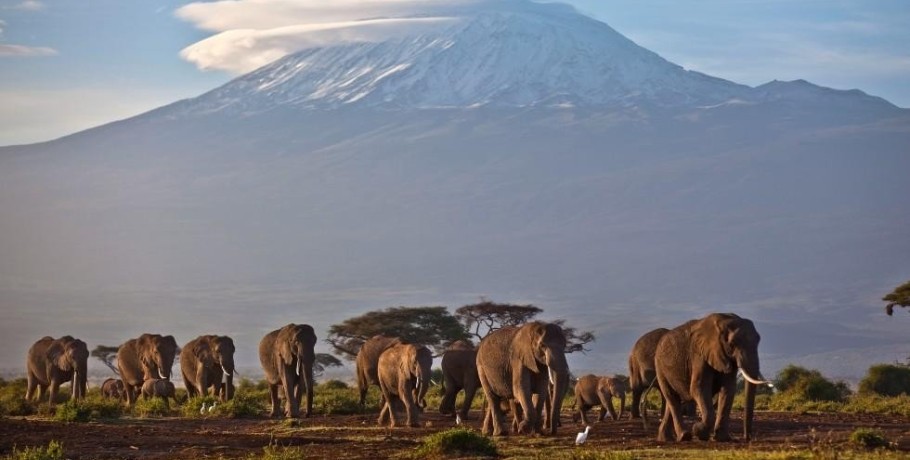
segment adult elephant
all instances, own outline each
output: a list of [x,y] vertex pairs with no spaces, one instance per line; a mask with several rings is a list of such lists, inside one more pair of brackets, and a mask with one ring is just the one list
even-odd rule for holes
[[144,381],[152,378],[169,379],[178,348],[176,340],[170,335],[164,336],[157,334],[142,334],[140,337],[128,340],[119,347],[117,354],[117,364],[120,376],[123,381],[128,403],[133,406]]
[[122,400],[126,400],[126,393],[123,382],[121,379],[108,378],[101,384],[101,393],[104,398]]
[[[552,398],[547,419],[546,433],[555,434],[563,398],[568,386],[569,370],[565,356],[566,338],[562,328],[555,324],[536,321],[517,327],[506,327],[490,333],[479,344],[477,358],[477,370],[492,417],[486,418],[491,420],[493,436],[502,435],[502,414],[501,401],[513,398],[518,402],[524,416],[519,425],[519,433],[530,431],[542,432],[540,413],[548,398]],[[488,435],[490,430],[485,422],[483,432]],[[551,394],[549,384],[553,385]],[[533,394],[537,400],[532,402]]]
[[314,346],[318,340],[311,325],[291,323],[264,336],[259,345],[259,355],[266,379],[269,384],[271,407],[270,415],[276,418],[279,414],[279,387],[283,393],[285,404],[285,417],[298,418],[300,414],[300,403],[306,391],[306,402],[304,416],[309,417],[312,412],[314,389],[313,367],[315,360]]
[[25,399],[32,400],[35,394],[35,390],[39,388],[38,399],[43,399],[45,392],[49,390],[48,400],[50,405],[54,405],[60,384],[71,382],[71,395],[74,400],[84,398],[86,390],[86,382],[87,362],[89,354],[86,343],[70,336],[65,336],[58,339],[46,336],[33,343],[27,353],[27,388]]
[[[618,420],[624,413],[625,396],[627,384],[624,379],[613,376],[599,376],[588,374],[578,379],[574,389],[577,414],[585,425],[589,424],[586,413],[590,409],[595,406],[602,407],[597,421],[603,421],[608,412],[613,420]],[[615,409],[612,400],[615,396],[620,402],[618,415]]]
[[[659,340],[670,330],[665,328],[657,328],[641,336],[634,344],[629,356],[629,386],[632,396],[630,411],[632,418],[640,418],[641,414],[639,409],[642,395],[652,384],[656,376],[654,368],[654,356]],[[661,414],[664,408],[662,403]]]
[[403,343],[399,343],[383,351],[378,360],[378,378],[384,402],[378,421],[380,425],[384,424],[385,415],[389,415],[390,427],[394,428],[396,424],[394,407],[396,399],[401,401],[406,409],[408,426],[413,427],[419,426],[419,406],[423,406],[426,393],[429,387],[433,357],[431,351],[424,346]]
[[[744,412],[744,435],[747,440],[751,438],[756,385],[767,384],[760,372],[758,349],[760,337],[752,321],[730,313],[712,313],[703,318],[690,321],[668,332],[661,338],[655,353],[656,378],[666,401],[666,407],[658,434],[658,441],[666,441],[671,438],[671,423],[678,441],[689,440],[693,435],[702,440],[708,440],[713,432],[715,441],[730,441],[729,416],[736,388],[737,370],[741,372],[746,381],[746,396]],[[693,425],[691,433],[684,431],[682,423],[681,402],[694,400],[701,415],[700,420]],[[713,402],[714,394],[718,395],[716,414]]]
[[379,385],[378,374],[378,362],[381,355],[384,351],[393,346],[403,343],[398,337],[390,337],[382,335],[377,335],[365,341],[358,352],[356,358],[356,370],[357,380],[360,397],[359,402],[361,406],[365,406],[366,396],[370,385]]
[[445,392],[438,411],[444,415],[455,414],[457,394],[464,389],[465,395],[463,404],[458,413],[461,420],[466,420],[475,395],[480,386],[476,362],[477,351],[473,344],[469,341],[458,340],[450,345],[443,354],[441,364]]
[[180,361],[181,370],[188,397],[207,396],[209,387],[213,387],[213,393],[217,395],[224,401],[232,399],[234,393],[233,376],[235,370],[234,361],[235,346],[233,340],[229,336],[204,335],[196,338],[187,343],[181,350]]

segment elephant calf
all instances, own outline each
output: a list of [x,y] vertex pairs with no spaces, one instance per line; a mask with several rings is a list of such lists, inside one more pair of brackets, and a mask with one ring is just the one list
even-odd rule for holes
[[110,378],[104,381],[101,387],[101,393],[104,398],[122,400],[126,400],[126,390],[122,380]]
[[[608,412],[613,420],[618,420],[624,413],[624,404],[627,385],[624,379],[611,376],[598,376],[590,374],[578,379],[575,388],[575,405],[577,409],[577,414],[585,425],[589,425],[586,411],[597,405],[601,407],[598,421],[603,421]],[[619,413],[617,414],[612,401],[613,396],[619,399]]]
[[159,397],[163,399],[165,403],[165,406],[169,408],[169,399],[174,399],[175,402],[178,402],[176,398],[176,392],[174,384],[168,380],[160,379],[149,379],[144,381],[140,392],[145,400],[151,397]]

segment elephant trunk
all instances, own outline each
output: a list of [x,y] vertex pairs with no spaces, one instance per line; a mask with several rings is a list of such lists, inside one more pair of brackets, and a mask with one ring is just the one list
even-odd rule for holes
[[754,413],[754,408],[757,385],[747,381],[745,384],[745,394],[744,415],[743,419],[744,423],[744,431],[743,435],[746,440],[752,440],[752,432]]
[[417,372],[416,389],[417,395],[416,401],[421,408],[426,408],[426,403],[425,396],[428,391],[430,384],[430,371],[422,366],[418,366]]
[[619,400],[619,404],[618,419],[620,419],[621,420],[624,414],[625,408],[625,392],[618,392],[616,395]]
[[563,351],[547,353],[547,363],[550,382],[552,386],[552,391],[551,396],[553,400],[550,406],[550,411],[547,415],[548,434],[555,435],[558,427],[558,422],[564,396],[568,388],[569,374],[568,366]]

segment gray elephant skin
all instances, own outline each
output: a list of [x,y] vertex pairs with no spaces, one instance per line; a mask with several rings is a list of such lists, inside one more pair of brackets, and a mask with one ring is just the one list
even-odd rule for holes
[[370,385],[379,385],[378,374],[378,362],[381,355],[384,351],[393,346],[403,343],[400,338],[381,335],[376,335],[365,341],[358,351],[356,358],[356,373],[359,392],[360,397],[359,402],[361,406],[365,405],[367,392],[368,392]]
[[407,415],[406,424],[410,427],[418,427],[420,408],[425,406],[424,398],[430,383],[432,360],[432,352],[426,347],[413,344],[399,343],[387,349],[380,355],[378,362],[378,379],[384,402],[378,421],[380,425],[384,424],[386,415],[389,419],[389,426],[394,428],[397,422],[394,409],[397,401],[403,403]]
[[285,403],[284,416],[297,419],[300,415],[300,405],[305,393],[306,402],[304,416],[309,417],[312,412],[314,390],[313,365],[315,361],[314,348],[318,338],[310,325],[292,323],[269,333],[261,340],[259,347],[259,356],[266,380],[269,384],[271,407],[270,415],[277,418],[280,414],[279,390],[283,392]]
[[458,393],[464,389],[465,394],[464,401],[458,413],[462,420],[466,420],[475,395],[480,386],[480,381],[477,371],[476,362],[477,350],[471,342],[460,340],[451,344],[444,353],[441,362],[441,369],[443,374],[444,390],[444,396],[440,404],[439,412],[444,415],[450,415],[456,412],[455,406]]
[[[515,399],[521,407],[524,416],[519,425],[519,433],[534,432],[555,434],[563,398],[568,388],[569,370],[565,356],[566,339],[563,331],[558,325],[536,321],[517,327],[506,327],[490,333],[479,344],[477,358],[477,367],[479,376],[492,417],[485,417],[485,421],[492,423],[492,434],[496,436],[503,435],[501,400]],[[546,430],[541,427],[541,411],[549,398],[554,399],[550,402]],[[486,422],[482,430],[486,434],[490,433],[490,428]]]
[[173,398],[176,403],[176,390],[174,385],[171,381],[163,379],[153,379],[145,380],[141,388],[141,394],[144,400],[154,397],[158,397],[164,399],[165,406],[169,408],[169,400]]
[[58,339],[46,336],[37,341],[28,349],[26,362],[27,372],[27,388],[25,399],[32,400],[35,395],[36,387],[39,391],[37,395],[38,400],[42,399],[47,391],[49,404],[54,405],[60,385],[67,382],[71,384],[71,395],[74,400],[84,398],[86,390],[87,374],[87,363],[89,352],[86,343],[70,336],[65,336]]
[[[628,387],[625,379],[613,376],[600,376],[589,374],[579,378],[574,388],[576,412],[585,426],[589,424],[586,412],[593,407],[597,406],[601,408],[597,421],[603,421],[608,412],[613,420],[617,420],[624,414],[625,396]],[[615,396],[619,401],[619,412],[616,411],[612,400]]]
[[126,391],[127,400],[130,405],[134,404],[144,381],[153,378],[158,378],[167,380],[170,378],[173,364],[178,348],[176,340],[170,335],[164,336],[157,334],[142,334],[140,337],[128,340],[119,347],[117,354],[117,366]]
[[188,397],[207,396],[209,388],[212,388],[214,394],[224,401],[232,399],[234,392],[233,377],[235,370],[234,360],[235,346],[233,341],[229,336],[207,335],[202,335],[190,341],[181,349],[180,358],[180,366]]
[[[654,356],[659,340],[670,330],[665,328],[657,328],[641,336],[634,344],[629,356],[629,388],[632,394],[630,411],[632,418],[641,418],[640,407],[642,395],[652,384],[656,376],[654,365]],[[661,413],[665,410],[662,404]]]
[[122,379],[107,378],[101,385],[101,391],[102,397],[109,399],[126,400],[126,392]]
[[[712,434],[716,441],[730,441],[729,417],[736,389],[737,369],[741,370],[745,379],[744,437],[751,440],[756,385],[766,383],[760,373],[758,349],[760,337],[752,321],[730,313],[712,313],[701,319],[690,321],[666,333],[661,339],[655,352],[655,367],[657,381],[666,400],[666,407],[658,433],[658,441],[673,440],[671,429],[675,431],[675,440],[680,441],[689,440],[693,435],[701,440],[708,440]],[[693,425],[691,433],[685,431],[682,423],[681,402],[694,400],[701,415],[700,420]],[[712,399],[717,394],[717,407],[716,412]]]

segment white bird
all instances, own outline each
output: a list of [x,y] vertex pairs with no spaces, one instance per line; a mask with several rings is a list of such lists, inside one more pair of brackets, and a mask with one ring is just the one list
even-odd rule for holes
[[208,408],[208,412],[212,413],[211,412],[215,409],[217,403],[215,402],[213,402],[211,406]]
[[199,412],[202,416],[203,415],[206,413],[206,404],[207,403],[203,402]]
[[580,445],[585,443],[589,433],[591,429],[591,425],[587,425],[585,431],[577,434],[575,442],[576,445]]
[[456,412],[456,425],[462,425],[462,420],[459,413],[458,415]]

